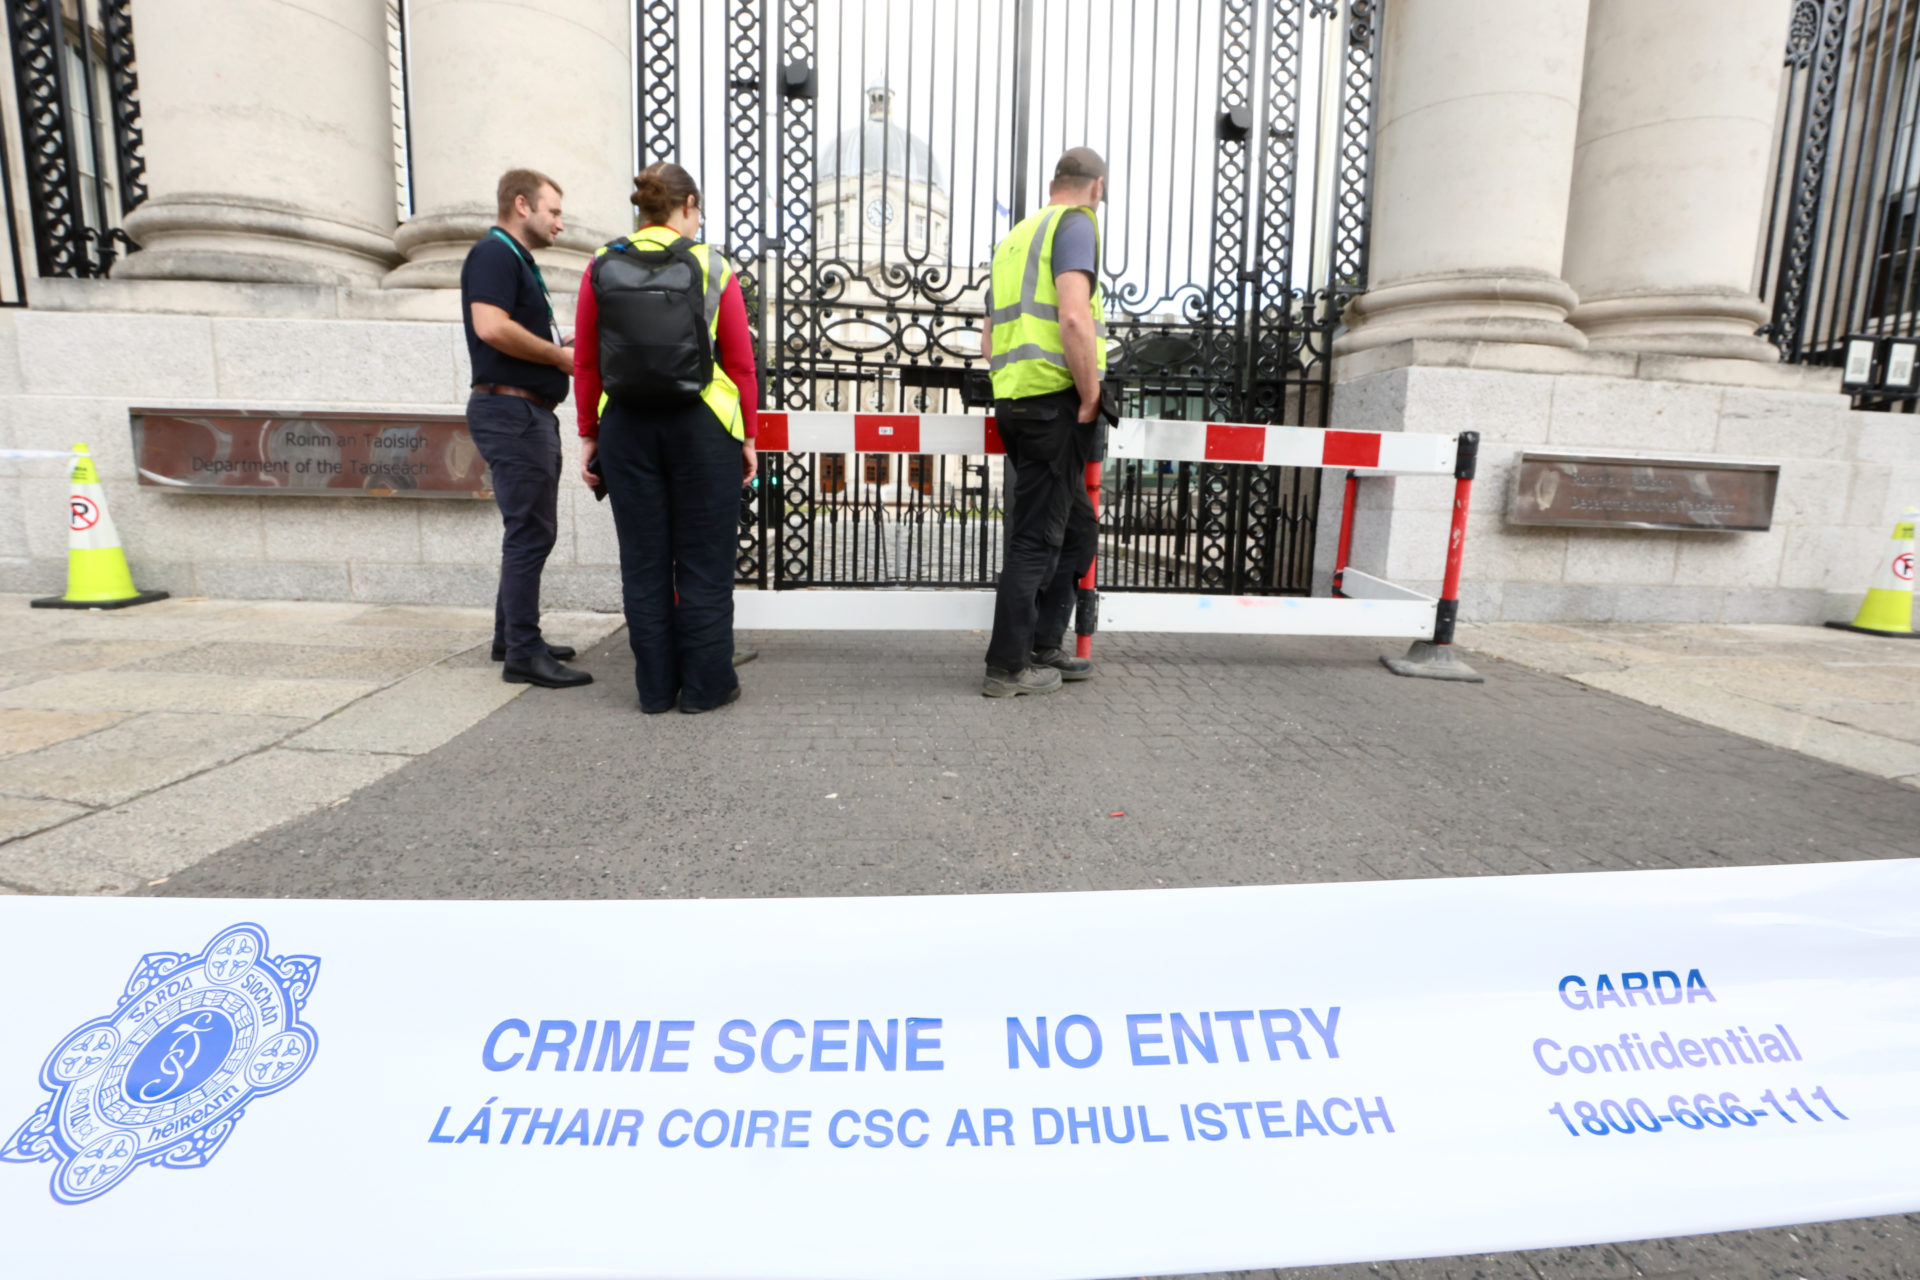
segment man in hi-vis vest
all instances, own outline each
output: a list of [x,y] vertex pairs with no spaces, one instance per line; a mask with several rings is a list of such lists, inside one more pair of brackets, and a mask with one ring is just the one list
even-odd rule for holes
[[1064,153],[1055,167],[1048,206],[1014,226],[995,249],[982,353],[990,363],[996,422],[1006,455],[1004,552],[982,693],[992,698],[1047,693],[1092,674],[1092,663],[1063,647],[1078,582],[1093,562],[1098,524],[1082,477],[1094,450],[1106,358],[1104,308],[1098,280],[1099,242],[1096,208],[1106,197],[1106,165],[1094,150],[1078,146]]

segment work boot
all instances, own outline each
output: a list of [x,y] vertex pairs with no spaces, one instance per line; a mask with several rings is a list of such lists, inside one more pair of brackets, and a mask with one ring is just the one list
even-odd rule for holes
[[1046,666],[1030,666],[1016,673],[1010,673],[994,667],[987,667],[982,689],[983,696],[1001,698],[1030,694],[1046,694],[1060,690],[1062,678],[1059,670]]
[[[546,648],[550,656],[559,661],[572,660],[576,655],[576,651],[572,646],[547,644]],[[502,644],[494,644],[491,649],[491,660],[495,662],[504,662],[506,655],[506,647]]]
[[507,661],[503,668],[503,682],[526,683],[549,688],[568,688],[592,683],[594,677],[589,673],[564,666],[548,653],[542,653],[525,662]]
[[1068,653],[1062,648],[1056,647],[1033,652],[1031,662],[1036,666],[1045,666],[1059,671],[1063,681],[1071,682],[1083,681],[1090,678],[1093,673],[1092,659],[1081,658]]

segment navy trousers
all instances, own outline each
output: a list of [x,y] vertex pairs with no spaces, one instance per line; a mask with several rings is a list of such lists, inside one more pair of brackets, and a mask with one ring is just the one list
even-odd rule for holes
[[1097,521],[1084,484],[1085,466],[1094,448],[1096,424],[1077,423],[1078,393],[1071,390],[1051,395],[995,402],[996,424],[1005,448],[1004,559],[996,590],[994,626],[986,658],[986,666],[1014,673],[1026,669],[1033,651],[1061,646],[1075,605],[1077,582],[1093,561],[1097,544]]
[[507,662],[525,662],[544,648],[539,624],[541,575],[557,536],[557,494],[562,459],[556,415],[528,401],[510,396],[475,393],[468,402],[466,415],[470,436],[490,468],[494,493],[504,524],[500,578],[497,592],[494,645],[504,645]]
[[742,448],[702,402],[639,409],[610,402],[601,419],[598,454],[619,540],[623,597],[641,710],[651,713],[667,711],[678,698],[682,710],[705,710],[720,705],[738,683],[733,666],[733,598],[742,489]]

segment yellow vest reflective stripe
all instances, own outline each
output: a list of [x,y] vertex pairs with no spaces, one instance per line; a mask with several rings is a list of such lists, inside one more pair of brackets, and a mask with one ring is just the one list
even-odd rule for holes
[[[1098,254],[1098,221],[1093,209],[1084,207],[1049,206],[1014,226],[994,251],[989,318],[992,328],[991,370],[994,395],[1005,400],[1066,391],[1074,386],[1059,328],[1058,297],[1052,266],[1053,243],[1062,216],[1071,210],[1085,213],[1093,223]],[[1103,295],[1096,277],[1092,289],[1091,306],[1096,342],[1096,368],[1104,375],[1107,360]]]
[[[721,297],[734,273],[725,258],[705,243],[693,243],[690,250],[701,266],[703,281],[703,311],[717,357],[718,347],[718,316]],[[715,358],[708,383],[700,397],[735,440],[745,440],[744,418],[740,408],[740,394],[737,387]],[[637,246],[656,249],[669,247],[679,236],[668,227],[650,226],[628,235],[627,240]],[[603,391],[598,410],[603,415],[609,399]],[[602,246],[596,253],[596,257],[607,253],[610,246]]]

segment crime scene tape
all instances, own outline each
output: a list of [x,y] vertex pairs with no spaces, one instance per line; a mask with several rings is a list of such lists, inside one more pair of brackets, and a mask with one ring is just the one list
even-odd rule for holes
[[432,902],[0,898],[0,1274],[67,1278],[280,1276],[1075,1277],[1207,1272],[1560,1246],[1920,1210],[1920,860],[1135,892],[730,901]]

